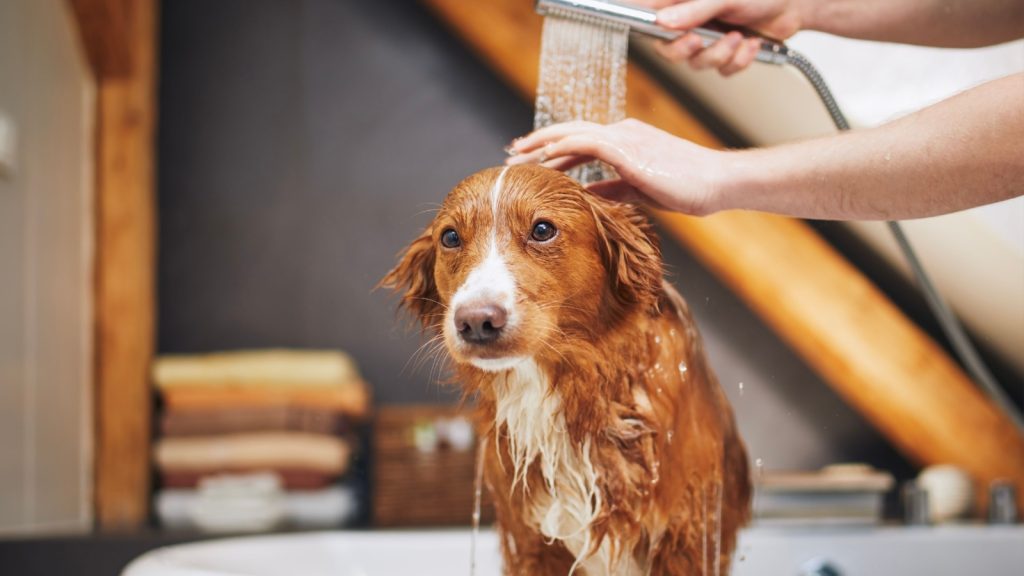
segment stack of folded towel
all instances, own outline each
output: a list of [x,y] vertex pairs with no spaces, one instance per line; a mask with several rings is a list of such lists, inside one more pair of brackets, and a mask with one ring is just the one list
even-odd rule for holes
[[164,403],[154,455],[161,488],[156,495],[156,513],[165,526],[226,530],[265,529],[284,524],[301,527],[331,527],[341,525],[356,513],[355,487],[344,481],[358,443],[355,432],[369,413],[369,393],[352,360],[341,352],[268,350],[191,356],[163,356],[154,365],[154,382]]

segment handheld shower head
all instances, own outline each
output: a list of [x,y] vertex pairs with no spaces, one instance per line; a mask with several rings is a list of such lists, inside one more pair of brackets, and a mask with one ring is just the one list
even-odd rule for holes
[[[687,32],[665,28],[657,24],[657,16],[655,11],[607,0],[536,0],[535,7],[537,13],[546,16],[586,16],[627,26],[634,32],[660,39],[670,41],[680,37]],[[710,45],[732,30],[740,31],[744,36],[761,38],[762,43],[756,59],[761,62],[780,65],[787,63],[788,50],[782,42],[764,37],[746,29],[729,26],[715,22],[689,31],[701,37],[705,47]]]

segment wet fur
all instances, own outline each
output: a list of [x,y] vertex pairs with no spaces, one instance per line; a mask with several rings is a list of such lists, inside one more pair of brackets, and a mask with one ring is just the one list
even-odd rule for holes
[[[415,314],[427,330],[442,335],[452,356],[456,379],[477,404],[479,435],[495,447],[486,451],[485,480],[495,502],[507,575],[617,574],[646,573],[662,575],[727,574],[738,530],[749,518],[750,491],[747,457],[730,408],[706,360],[701,338],[685,302],[663,278],[658,241],[647,218],[632,206],[599,200],[559,172],[536,167],[515,167],[503,177],[500,206],[488,206],[489,193],[499,178],[499,169],[485,170],[462,181],[448,196],[433,223],[409,247],[381,283],[402,293],[402,305]],[[473,367],[445,324],[451,322],[446,304],[483,253],[482,234],[496,226],[508,232],[500,240],[517,283],[516,302],[522,322],[497,348],[496,353],[529,356],[533,362],[498,374]],[[559,228],[559,242],[538,248],[524,239],[538,217],[549,219]],[[465,241],[456,254],[439,247],[438,236],[449,226],[457,227]]]

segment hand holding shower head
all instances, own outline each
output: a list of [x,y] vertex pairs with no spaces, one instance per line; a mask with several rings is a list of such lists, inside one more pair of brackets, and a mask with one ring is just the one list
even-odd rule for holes
[[[535,9],[541,15],[561,16],[583,20],[609,21],[623,25],[635,32],[670,41],[690,31],[701,37],[706,48],[732,30],[740,31],[745,37],[759,37],[763,41],[755,60],[776,65],[791,65],[804,75],[818,95],[839,131],[849,130],[850,126],[823,78],[809,60],[795,50],[790,50],[780,41],[765,37],[747,29],[729,26],[716,22],[686,31],[674,30],[658,25],[655,11],[607,0],[536,0]],[[1015,424],[1020,430],[1024,431],[1024,417],[1000,387],[977,352],[956,316],[942,298],[905,236],[898,221],[890,221],[889,227],[920,285],[930,308],[968,372],[976,382]]]
[[657,15],[655,11],[607,0],[537,0],[535,6],[537,13],[543,15],[585,16],[628,26],[632,31],[663,40],[671,41],[691,32],[701,37],[705,47],[709,46],[733,30],[741,32],[744,36],[761,38],[762,43],[756,59],[761,62],[779,65],[787,63],[789,51],[782,42],[759,35],[750,30],[715,22],[687,31],[672,30],[657,24]]

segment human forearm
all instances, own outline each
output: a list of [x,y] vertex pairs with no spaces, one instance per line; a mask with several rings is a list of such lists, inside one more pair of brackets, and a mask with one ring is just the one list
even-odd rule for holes
[[948,47],[974,47],[995,44],[1024,37],[1024,3],[1020,0],[795,0],[799,5],[802,27],[854,38]]
[[981,86],[881,127],[766,149],[732,152],[724,158],[719,182],[712,185],[709,210],[742,209],[760,210],[811,218],[832,219],[897,219],[916,218],[951,212],[1016,196],[1024,192],[1024,74],[1017,74]]

